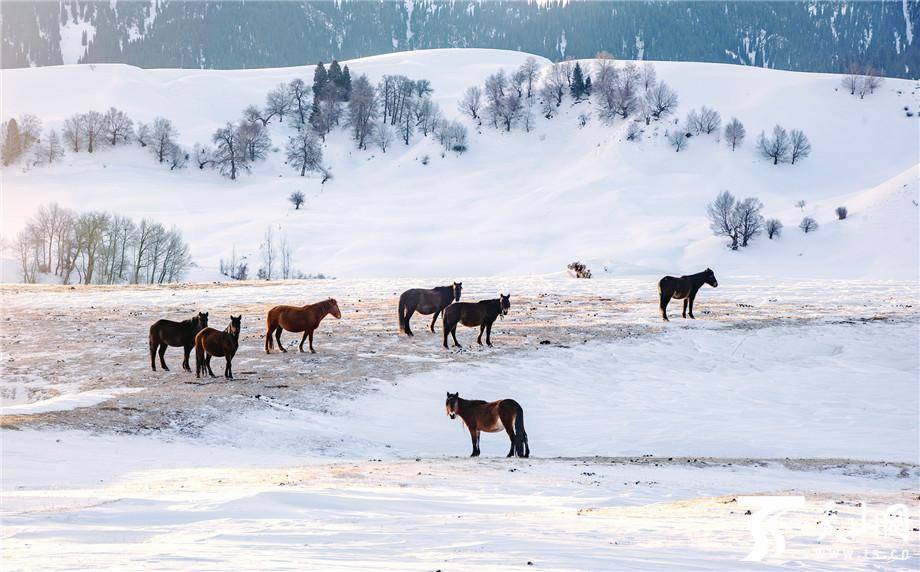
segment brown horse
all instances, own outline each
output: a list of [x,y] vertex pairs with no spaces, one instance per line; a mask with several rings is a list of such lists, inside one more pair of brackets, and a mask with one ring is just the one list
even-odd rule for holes
[[480,326],[480,332],[476,342],[482,346],[482,334],[486,332],[486,344],[491,347],[491,332],[492,326],[497,317],[507,315],[510,305],[510,295],[500,295],[499,299],[484,300],[474,303],[464,303],[458,302],[450,305],[444,310],[443,319],[443,346],[448,349],[448,333],[452,336],[455,347],[461,347],[456,338],[456,330],[458,323],[471,327]]
[[666,276],[661,279],[658,284],[658,290],[660,298],[660,309],[663,320],[668,321],[666,309],[670,299],[683,299],[683,317],[687,318],[689,306],[689,318],[695,319],[693,315],[693,304],[698,291],[705,283],[715,288],[719,285],[713,271],[707,267],[705,271],[695,274],[678,277]]
[[337,319],[342,318],[336,299],[329,299],[313,304],[309,304],[301,307],[285,305],[280,305],[273,308],[267,313],[267,329],[265,343],[265,352],[270,354],[273,347],[273,333],[281,352],[287,352],[281,341],[281,335],[283,330],[297,333],[304,332],[299,347],[300,352],[304,351],[304,341],[309,337],[309,349],[311,353],[316,353],[313,347],[313,333],[327,314],[331,314]]
[[503,399],[489,403],[479,400],[466,400],[459,397],[458,393],[447,392],[446,409],[448,416],[452,419],[459,415],[470,432],[473,449],[471,456],[476,457],[480,455],[479,443],[480,439],[480,432],[497,432],[505,429],[511,441],[511,448],[507,456],[512,457],[516,452],[519,457],[529,457],[529,444],[523,421],[523,409],[514,399]]
[[207,373],[212,377],[216,377],[210,366],[211,356],[225,357],[226,363],[224,377],[228,379],[233,379],[232,370],[232,360],[239,347],[239,339],[241,324],[241,316],[235,317],[231,316],[231,321],[227,328],[222,332],[212,328],[205,328],[198,333],[195,338],[196,362],[196,379],[203,373]]
[[189,357],[194,345],[195,335],[208,325],[208,312],[200,312],[195,317],[179,322],[162,319],[154,323],[149,329],[149,350],[152,370],[156,372],[156,355],[159,354],[161,367],[165,371],[169,371],[164,358],[167,347],[184,347],[184,354],[182,365],[183,369],[190,372]]
[[406,291],[400,296],[398,308],[399,331],[404,332],[410,337],[414,335],[411,330],[409,321],[414,312],[418,312],[423,315],[434,314],[430,326],[430,332],[435,333],[435,324],[440,312],[453,302],[460,302],[462,287],[462,282],[454,282],[449,286],[442,286],[431,289],[411,289]]

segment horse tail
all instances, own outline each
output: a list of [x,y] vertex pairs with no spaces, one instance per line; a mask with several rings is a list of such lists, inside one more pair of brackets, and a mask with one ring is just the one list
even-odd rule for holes
[[528,440],[523,421],[523,410],[518,404],[518,410],[516,414],[514,423],[515,439],[515,444],[516,454],[520,457],[529,457],[529,447]]
[[197,334],[194,341],[196,360],[196,376],[200,375],[203,369],[204,363],[204,351],[203,336]]
[[155,372],[155,362],[156,350],[158,349],[159,343],[157,337],[156,324],[150,327],[149,336],[149,351],[151,362],[151,366]]
[[405,294],[400,296],[398,307],[398,318],[399,332],[404,334],[405,330],[405,321],[407,306],[405,299]]

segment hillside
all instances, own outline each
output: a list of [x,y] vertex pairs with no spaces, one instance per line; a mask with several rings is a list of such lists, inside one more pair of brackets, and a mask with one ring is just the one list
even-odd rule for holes
[[[324,161],[335,177],[322,186],[318,177],[299,178],[278,150],[235,182],[193,167],[171,172],[138,147],[107,149],[95,154],[69,154],[57,166],[3,169],[3,234],[8,240],[40,204],[54,201],[75,209],[104,209],[138,218],[147,216],[179,227],[190,243],[196,267],[189,280],[218,279],[217,266],[234,246],[256,264],[258,244],[268,224],[285,233],[295,245],[294,266],[306,273],[322,272],[340,277],[521,275],[559,272],[574,259],[586,260],[598,275],[606,268],[610,275],[680,273],[711,266],[721,273],[773,276],[902,279],[918,277],[918,86],[910,80],[887,79],[878,92],[862,100],[839,90],[841,76],[777,71],[715,64],[659,62],[657,75],[680,94],[679,118],[705,104],[720,111],[724,122],[734,116],[745,122],[748,140],[734,153],[714,136],[692,138],[688,148],[676,154],[663,137],[669,125],[653,123],[640,142],[626,142],[624,120],[607,125],[595,117],[579,128],[578,115],[595,111],[593,103],[565,101],[562,112],[548,121],[538,115],[533,132],[503,132],[462,119],[470,128],[469,152],[443,156],[437,141],[417,135],[408,147],[397,140],[385,154],[374,148],[360,152],[342,129],[327,137]],[[244,106],[264,103],[265,93],[279,82],[313,78],[313,66],[243,71],[144,70],[123,65],[83,65],[3,71],[3,118],[30,112],[42,118],[46,127],[58,127],[72,113],[117,106],[142,122],[163,114],[176,124],[183,146],[208,141],[215,128],[238,118]],[[372,57],[347,62],[354,76],[367,73],[374,84],[384,73],[431,79],[435,99],[448,117],[459,116],[456,103],[464,87],[482,83],[488,73],[519,66],[527,54],[492,50],[432,50]],[[731,252],[709,231],[704,207],[723,189],[762,200],[765,216],[780,218],[787,228],[777,242],[761,237],[747,250]],[[776,124],[805,130],[813,146],[812,156],[794,165],[773,166],[755,153],[755,136]],[[803,215],[815,216],[821,226],[816,234],[803,235],[796,227]],[[272,122],[273,145],[281,150],[292,128]],[[295,189],[306,193],[305,209],[295,212],[285,199]],[[849,219],[837,222],[832,209],[845,204],[851,212]],[[3,280],[15,280],[6,261]]]
[[851,63],[870,64],[893,77],[917,78],[920,44],[914,42],[920,20],[920,4],[903,1],[736,2],[633,2],[561,1],[399,0],[391,2],[272,1],[251,3],[222,1],[178,2],[70,1],[54,2],[5,2],[0,5],[3,68],[80,63],[125,63],[146,68],[185,68],[230,69],[276,67],[431,48],[496,48],[530,52],[555,60],[592,57],[603,49],[625,59],[717,62],[802,71],[843,72]]

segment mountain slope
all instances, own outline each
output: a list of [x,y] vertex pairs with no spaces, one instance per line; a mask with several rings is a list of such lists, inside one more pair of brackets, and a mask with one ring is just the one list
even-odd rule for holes
[[1,4],[3,67],[72,63],[126,63],[148,68],[248,68],[286,66],[409,50],[456,47],[498,48],[526,51],[557,60],[567,57],[586,58],[604,49],[623,59],[722,62],[792,70],[843,72],[851,63],[870,64],[893,77],[917,77],[920,48],[917,41],[920,4],[911,1],[831,2],[555,2],[401,0],[396,2],[187,2],[164,0],[153,2],[5,2]]
[[[343,130],[334,131],[325,145],[325,161],[335,177],[323,186],[317,177],[300,178],[277,151],[236,182],[196,168],[170,172],[137,147],[68,156],[52,168],[6,169],[3,173],[3,232],[11,237],[42,202],[55,201],[76,209],[102,208],[136,217],[147,216],[179,226],[191,243],[193,259],[202,267],[190,278],[215,279],[219,259],[228,257],[232,248],[250,256],[251,271],[258,267],[257,248],[267,225],[289,236],[295,247],[295,267],[340,276],[458,276],[558,272],[574,259],[587,260],[598,274],[606,266],[611,275],[681,273],[711,266],[721,272],[816,277],[916,278],[917,274],[917,117],[907,118],[902,108],[917,109],[917,86],[905,80],[887,80],[879,92],[861,101],[838,90],[840,77],[708,64],[658,63],[658,75],[681,94],[680,116],[705,104],[746,123],[748,138],[735,153],[713,136],[692,139],[688,148],[675,154],[663,136],[672,125],[653,123],[639,143],[625,141],[626,121],[607,125],[593,117],[582,129],[577,116],[593,112],[593,103],[566,104],[551,121],[538,116],[533,132],[503,132],[465,120],[470,129],[470,149],[465,155],[442,154],[436,141],[416,135],[409,147],[397,142],[386,152],[357,150]],[[175,121],[184,146],[207,141],[211,133],[281,81],[313,77],[312,67],[239,71],[140,70],[118,64],[4,71],[4,117],[30,111],[54,127],[74,112],[116,105],[143,122],[161,114]],[[374,82],[386,72],[429,78],[445,115],[457,115],[456,102],[465,86],[481,83],[489,72],[519,66],[527,54],[486,50],[435,50],[374,57],[348,62],[354,74],[367,73]],[[705,206],[722,190],[763,200],[765,216],[780,218],[787,227],[779,241],[758,240],[748,249],[732,253],[708,229]],[[777,123],[804,130],[814,146],[812,156],[797,164],[774,166],[754,152],[755,135]],[[806,213],[822,224],[817,233],[804,236],[795,226]],[[293,128],[272,122],[273,144],[281,148]],[[285,199],[295,189],[307,195],[305,210],[294,211]],[[55,96],[57,85],[84,86],[67,99]],[[831,220],[835,206],[847,205],[852,215],[845,221]],[[804,210],[792,205],[805,199]]]

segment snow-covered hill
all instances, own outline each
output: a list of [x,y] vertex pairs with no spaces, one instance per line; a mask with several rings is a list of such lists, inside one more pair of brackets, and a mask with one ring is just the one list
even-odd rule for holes
[[[578,115],[594,111],[593,103],[564,103],[565,110],[550,121],[538,116],[535,131],[505,133],[470,122],[469,152],[442,156],[438,142],[417,135],[409,147],[397,142],[386,152],[357,150],[345,131],[338,130],[329,137],[323,153],[335,178],[321,186],[319,178],[300,178],[277,151],[236,182],[193,167],[172,173],[136,147],[67,155],[60,165],[24,170],[21,165],[2,170],[4,238],[13,236],[40,204],[52,201],[77,209],[105,209],[138,218],[147,216],[179,227],[189,241],[197,268],[189,279],[216,279],[218,262],[235,247],[255,261],[259,242],[268,224],[286,233],[295,246],[293,265],[304,272],[348,276],[456,276],[553,273],[575,259],[587,260],[596,274],[650,274],[691,272],[709,266],[724,274],[853,278],[916,278],[918,274],[918,171],[920,154],[917,81],[887,79],[879,92],[862,100],[844,93],[837,75],[785,72],[716,64],[656,63],[659,78],[675,88],[681,98],[677,118],[705,104],[718,110],[725,121],[736,116],[747,126],[748,140],[734,153],[714,136],[693,138],[688,148],[676,154],[663,137],[668,124],[652,124],[638,144],[625,140],[626,121],[606,125],[593,115],[587,126],[579,128]],[[142,122],[161,114],[174,122],[184,145],[208,141],[215,128],[238,118],[246,105],[263,103],[266,92],[280,82],[302,77],[309,85],[313,67],[235,71],[144,70],[122,65],[88,65],[2,71],[2,118],[33,112],[48,127],[58,127],[73,113],[116,106]],[[436,100],[447,116],[459,116],[456,103],[463,89],[502,67],[511,72],[527,54],[492,50],[433,50],[380,56],[347,62],[354,76],[364,73],[374,82],[385,73],[431,79]],[[786,227],[780,240],[758,239],[750,248],[734,253],[709,231],[704,208],[722,190],[761,199],[765,216],[779,218]],[[773,166],[755,153],[755,136],[776,124],[805,130],[814,148],[811,157],[794,165]],[[821,223],[817,233],[804,235],[795,227],[805,214]],[[292,128],[272,123],[273,146],[282,148]],[[305,209],[295,212],[285,199],[295,189],[307,195]],[[850,218],[837,222],[834,207],[848,206]],[[5,263],[4,281],[16,280]]]

